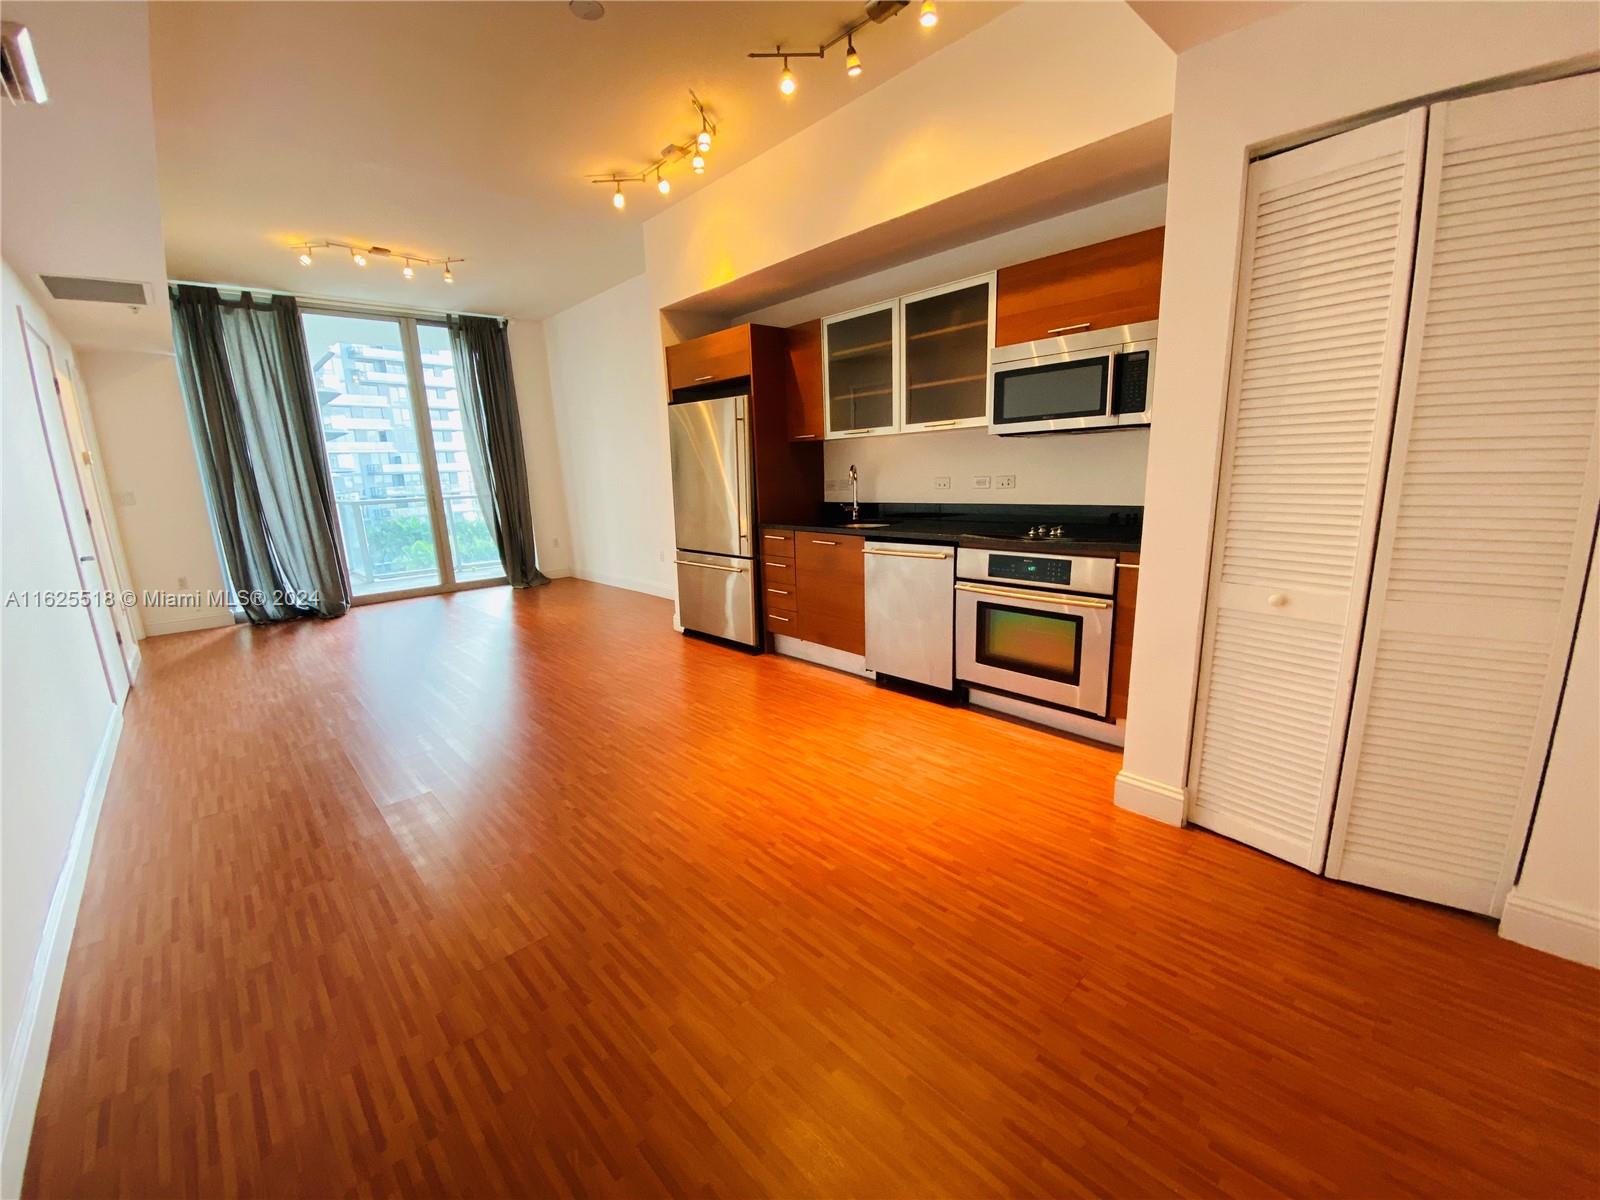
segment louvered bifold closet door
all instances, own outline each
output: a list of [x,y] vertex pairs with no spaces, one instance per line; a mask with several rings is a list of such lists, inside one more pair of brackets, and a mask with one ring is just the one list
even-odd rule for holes
[[1496,915],[1514,879],[1547,749],[1596,520],[1596,462],[1600,398],[1600,82],[1592,75],[1435,105],[1432,109],[1415,291],[1370,607],[1327,873],[1338,878]]
[[1189,791],[1189,820],[1309,868],[1321,869],[1345,727],[1398,375],[1413,252],[1426,114],[1419,110],[1253,163],[1249,171],[1241,272]]

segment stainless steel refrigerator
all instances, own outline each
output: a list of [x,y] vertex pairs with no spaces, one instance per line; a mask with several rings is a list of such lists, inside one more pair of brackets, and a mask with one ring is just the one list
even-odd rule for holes
[[757,645],[756,569],[752,523],[753,495],[747,395],[672,404],[668,409],[676,539],[676,565],[680,620],[684,628],[749,645]]

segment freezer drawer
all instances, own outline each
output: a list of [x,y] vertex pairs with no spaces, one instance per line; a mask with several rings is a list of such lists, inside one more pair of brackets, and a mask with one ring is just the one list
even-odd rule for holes
[[866,665],[869,670],[947,690],[954,686],[953,656],[955,548],[875,542],[868,542],[864,550],[866,603]]
[[680,621],[683,628],[754,646],[758,639],[756,608],[755,563],[751,559],[678,550],[676,564]]

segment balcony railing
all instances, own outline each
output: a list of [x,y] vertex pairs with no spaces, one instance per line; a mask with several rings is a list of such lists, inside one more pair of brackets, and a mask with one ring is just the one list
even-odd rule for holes
[[[438,585],[441,580],[428,501],[423,496],[392,498],[350,498],[335,501],[354,594],[365,595]],[[458,582],[495,578],[504,574],[492,533],[483,516],[483,500],[474,493],[446,494],[444,498],[454,574]]]

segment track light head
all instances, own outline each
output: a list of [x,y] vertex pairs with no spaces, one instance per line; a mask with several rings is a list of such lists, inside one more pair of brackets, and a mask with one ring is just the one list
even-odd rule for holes
[[931,28],[937,25],[939,19],[935,0],[923,0],[920,10],[919,23],[925,28]]
[[313,263],[312,248],[308,245],[302,248],[298,256],[298,261],[302,267],[310,267]]
[[797,88],[797,83],[794,75],[788,63],[786,56],[783,60],[784,65],[780,74],[779,87],[780,92],[786,96],[794,94]]
[[845,60],[846,74],[852,78],[858,77],[862,72],[861,58],[853,45],[853,38],[847,38],[847,51]]

